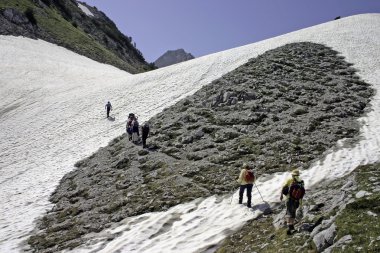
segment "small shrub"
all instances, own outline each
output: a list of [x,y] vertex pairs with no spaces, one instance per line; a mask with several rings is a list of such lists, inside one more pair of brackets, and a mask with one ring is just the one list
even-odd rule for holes
[[27,8],[24,14],[32,25],[37,25],[37,21],[34,16],[34,12],[32,8]]

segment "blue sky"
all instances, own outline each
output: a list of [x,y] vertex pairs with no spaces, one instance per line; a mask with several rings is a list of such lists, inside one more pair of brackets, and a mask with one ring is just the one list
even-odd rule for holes
[[337,16],[344,17],[364,13],[380,13],[380,0],[190,0],[186,1],[182,0],[84,0],[91,6],[95,6],[113,20],[120,30],[125,34],[131,37],[148,62],[153,62],[166,51],[182,48],[197,57],[251,43],[333,20]]

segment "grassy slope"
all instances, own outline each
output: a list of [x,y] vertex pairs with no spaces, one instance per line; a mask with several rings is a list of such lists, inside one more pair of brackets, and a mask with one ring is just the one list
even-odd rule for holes
[[[372,195],[356,200],[348,205],[341,215],[337,218],[336,222],[338,229],[337,239],[338,239],[346,235],[351,235],[353,239],[352,243],[348,244],[344,252],[356,252],[360,251],[365,252],[380,252],[380,192],[374,192]],[[380,182],[380,164],[375,164],[373,165],[367,165],[359,167],[356,178],[359,184],[358,191],[363,190],[370,192],[372,192],[372,182]],[[374,217],[368,214],[369,211],[376,214],[378,217]],[[332,252],[339,252],[339,250],[335,250]]]
[[33,9],[35,19],[37,20],[37,25],[48,33],[54,38],[56,39],[58,45],[60,45],[70,49],[76,52],[81,52],[82,55],[91,56],[101,56],[104,63],[113,65],[123,69],[125,69],[132,73],[144,71],[144,69],[138,69],[117,57],[115,54],[104,47],[78,27],[79,28],[74,27],[71,23],[63,18],[55,9],[49,8],[41,9],[36,7],[35,4],[27,0],[2,0],[0,3],[0,9],[5,8],[15,8],[24,13],[29,8]]

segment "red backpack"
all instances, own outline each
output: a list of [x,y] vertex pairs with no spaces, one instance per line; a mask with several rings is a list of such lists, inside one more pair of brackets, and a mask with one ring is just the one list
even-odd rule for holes
[[245,181],[248,182],[252,182],[256,179],[255,178],[254,174],[252,170],[247,170],[247,173],[245,175]]
[[299,200],[303,198],[305,193],[304,182],[302,180],[299,182],[295,180],[293,180],[293,181],[289,188],[289,194],[290,198],[291,198],[298,201]]

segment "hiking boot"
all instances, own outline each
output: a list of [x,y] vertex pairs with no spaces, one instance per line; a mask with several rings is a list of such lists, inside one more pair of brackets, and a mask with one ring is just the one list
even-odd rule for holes
[[253,208],[252,207],[250,204],[246,206],[249,208]]
[[295,230],[294,225],[289,225],[288,227],[287,234],[290,235],[291,235],[293,230]]

